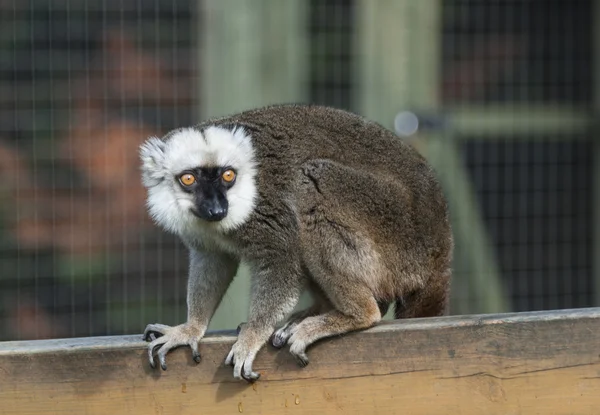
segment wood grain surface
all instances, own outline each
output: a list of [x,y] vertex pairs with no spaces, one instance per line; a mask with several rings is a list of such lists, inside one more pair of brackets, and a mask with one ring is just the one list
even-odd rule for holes
[[187,347],[168,354],[168,371],[153,370],[148,366],[145,344],[139,335],[134,336],[11,342],[0,343],[0,414],[311,414],[600,414],[600,308],[478,316],[459,316],[386,322],[366,331],[323,341],[309,349],[310,364],[304,369],[298,367],[287,351],[264,347],[254,365],[263,377],[253,385],[232,379],[232,368],[223,366],[223,361],[235,339],[234,333],[212,333],[201,342],[202,362],[195,364]]

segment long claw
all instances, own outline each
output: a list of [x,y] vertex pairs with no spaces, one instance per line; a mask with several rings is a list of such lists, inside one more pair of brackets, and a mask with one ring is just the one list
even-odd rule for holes
[[151,342],[148,346],[148,357],[151,368],[155,368],[154,353],[155,355],[155,350],[167,342],[164,338],[160,338]]
[[160,349],[157,354],[160,364],[162,370],[165,371],[167,370],[166,357],[167,353],[172,349],[173,349],[175,345],[171,342],[166,342]]
[[242,374],[243,379],[250,383],[252,383],[256,381],[260,378],[260,374],[256,372],[245,373],[243,370],[241,376]]
[[155,363],[153,355],[153,349],[149,347],[148,348],[148,357],[150,366],[153,370],[155,367]]

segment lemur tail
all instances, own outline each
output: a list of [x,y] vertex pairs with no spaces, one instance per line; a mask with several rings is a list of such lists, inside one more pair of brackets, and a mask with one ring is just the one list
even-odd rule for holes
[[413,318],[442,316],[447,314],[449,304],[447,292],[440,293],[425,289],[424,290],[412,293],[404,297],[398,298],[395,303],[394,315],[395,319]]

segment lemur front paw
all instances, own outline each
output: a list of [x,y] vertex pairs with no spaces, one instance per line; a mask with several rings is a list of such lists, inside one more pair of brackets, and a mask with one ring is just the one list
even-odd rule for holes
[[[172,327],[162,324],[148,324],[144,332],[143,339],[150,342],[148,346],[148,356],[150,365],[153,369],[156,367],[154,358],[154,354],[157,354],[160,365],[163,370],[167,370],[166,359],[166,354],[171,350],[181,346],[191,346],[193,360],[198,364],[201,359],[198,348],[198,344],[204,334],[204,329],[187,323]],[[155,340],[151,339],[154,334]]]

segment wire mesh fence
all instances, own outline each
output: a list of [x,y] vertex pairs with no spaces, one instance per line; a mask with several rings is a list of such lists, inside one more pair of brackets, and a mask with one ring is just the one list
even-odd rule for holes
[[148,312],[156,319],[163,313],[183,318],[185,301],[186,253],[167,235],[154,231],[144,211],[144,194],[139,178],[137,147],[146,136],[164,133],[173,127],[193,123],[198,111],[196,40],[193,28],[197,15],[193,1],[157,1],[143,4],[137,1],[40,1],[0,1],[1,24],[0,35],[0,101],[0,167],[2,171],[2,270],[0,296],[1,338],[31,338],[90,335],[139,331]]
[[[510,294],[513,309],[517,311],[590,306],[594,304],[593,264],[592,260],[593,224],[592,198],[593,192],[593,141],[589,131],[582,135],[579,131],[559,133],[537,128],[532,114],[530,127],[517,133],[508,126],[504,131],[495,131],[485,137],[475,135],[463,137],[463,156],[472,178],[488,231],[494,244],[503,281]],[[593,3],[589,1],[491,1],[458,0],[443,3],[444,28],[442,97],[445,105],[512,106],[526,114],[544,106],[575,110],[585,114],[592,111],[592,29]],[[538,120],[542,123],[551,116],[542,116]]]
[[[211,103],[201,101],[203,83],[210,82],[201,71],[203,60],[210,59],[202,45],[207,34],[200,30],[207,1],[65,0],[0,0],[0,259],[0,340],[137,333],[151,320],[174,324],[185,320],[186,251],[175,238],[157,229],[147,217],[138,167],[137,147],[144,138],[201,121],[202,109]],[[594,304],[593,224],[593,143],[590,131],[554,134],[536,129],[544,117],[527,131],[516,133],[509,126],[492,134],[458,133],[465,167],[470,175],[512,309],[525,310],[589,306]],[[593,1],[483,0],[446,0],[441,3],[439,90],[442,107],[485,107],[493,114],[498,104],[527,111],[545,105],[591,113],[593,105]],[[358,0],[309,1],[301,18],[306,38],[306,100],[352,110],[359,108],[356,45],[361,32]],[[474,298],[466,290],[455,299],[467,304]],[[468,311],[479,312],[474,304]]]

